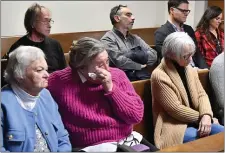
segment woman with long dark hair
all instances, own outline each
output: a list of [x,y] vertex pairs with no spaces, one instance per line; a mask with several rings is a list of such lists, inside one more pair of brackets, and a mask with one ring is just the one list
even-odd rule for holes
[[212,62],[214,58],[222,52],[223,52],[224,46],[224,33],[218,29],[219,26],[222,20],[222,10],[220,7],[216,6],[212,6],[207,8],[198,24],[196,28],[195,34],[198,44],[200,51],[205,59],[208,66],[210,67]]

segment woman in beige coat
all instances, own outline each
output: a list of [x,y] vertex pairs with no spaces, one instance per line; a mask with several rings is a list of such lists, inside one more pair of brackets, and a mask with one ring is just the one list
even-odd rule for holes
[[210,135],[224,131],[224,127],[219,124],[217,119],[213,118],[213,115],[208,96],[204,90],[199,80],[197,70],[193,68],[189,64],[193,55],[195,52],[195,44],[189,35],[183,32],[175,32],[169,35],[168,35],[163,44],[162,51],[163,59],[157,68],[152,72],[151,83],[153,103],[153,122],[155,130],[154,135],[155,145],[159,148],[163,148],[180,144]]

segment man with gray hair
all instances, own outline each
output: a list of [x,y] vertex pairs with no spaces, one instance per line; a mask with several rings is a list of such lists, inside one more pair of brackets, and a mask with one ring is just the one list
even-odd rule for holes
[[150,78],[150,74],[147,68],[148,66],[152,67],[157,61],[157,55],[156,51],[147,44],[141,38],[136,35],[130,33],[129,30],[131,30],[134,23],[135,18],[131,11],[127,6],[120,5],[112,8],[110,14],[110,19],[113,26],[113,29],[107,32],[100,40],[106,45],[106,49],[109,55],[110,61],[110,65],[124,70],[131,82],[132,81],[146,79]]
[[49,9],[36,3],[34,4],[28,8],[25,14],[24,23],[25,29],[26,27],[27,34],[14,43],[6,54],[3,58],[4,58],[8,59],[8,55],[18,47],[22,45],[27,46],[34,46],[40,48],[45,53],[46,59],[48,66],[48,72],[50,73],[54,71],[62,69],[66,67],[66,63],[62,48],[59,42],[56,40],[49,37],[51,26],[54,22],[51,17],[51,14]]

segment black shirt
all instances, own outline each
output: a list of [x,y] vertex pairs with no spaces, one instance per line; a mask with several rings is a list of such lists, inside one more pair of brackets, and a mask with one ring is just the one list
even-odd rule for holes
[[185,67],[182,67],[177,63],[173,61],[173,63],[180,77],[185,88],[187,94],[190,107],[190,108],[194,109],[193,108],[192,102],[189,90],[187,83],[187,79],[185,73]]
[[27,46],[34,46],[39,48],[45,53],[46,59],[48,66],[48,72],[51,73],[57,70],[60,70],[65,68],[66,67],[66,63],[63,51],[61,46],[59,42],[49,37],[45,37],[43,41],[41,42],[35,42],[31,41],[26,35],[22,37],[19,40],[13,44],[8,52],[2,57],[8,59],[9,57],[8,58],[9,53],[13,51],[18,47],[22,45]]
[[[177,62],[173,61],[173,63],[181,79],[186,91],[188,97],[188,101],[190,106],[190,108],[194,109],[193,107],[192,100],[191,98],[189,89],[187,83],[187,79],[185,73],[185,67],[181,67]],[[199,126],[195,123],[190,123],[189,122],[188,127],[193,127],[197,128]]]

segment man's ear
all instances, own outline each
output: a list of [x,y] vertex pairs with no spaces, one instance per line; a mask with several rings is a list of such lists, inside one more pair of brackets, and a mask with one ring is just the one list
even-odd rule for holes
[[174,8],[172,7],[170,7],[170,14],[173,14]]
[[116,15],[115,14],[114,19],[117,23],[118,22],[120,21],[120,16]]

